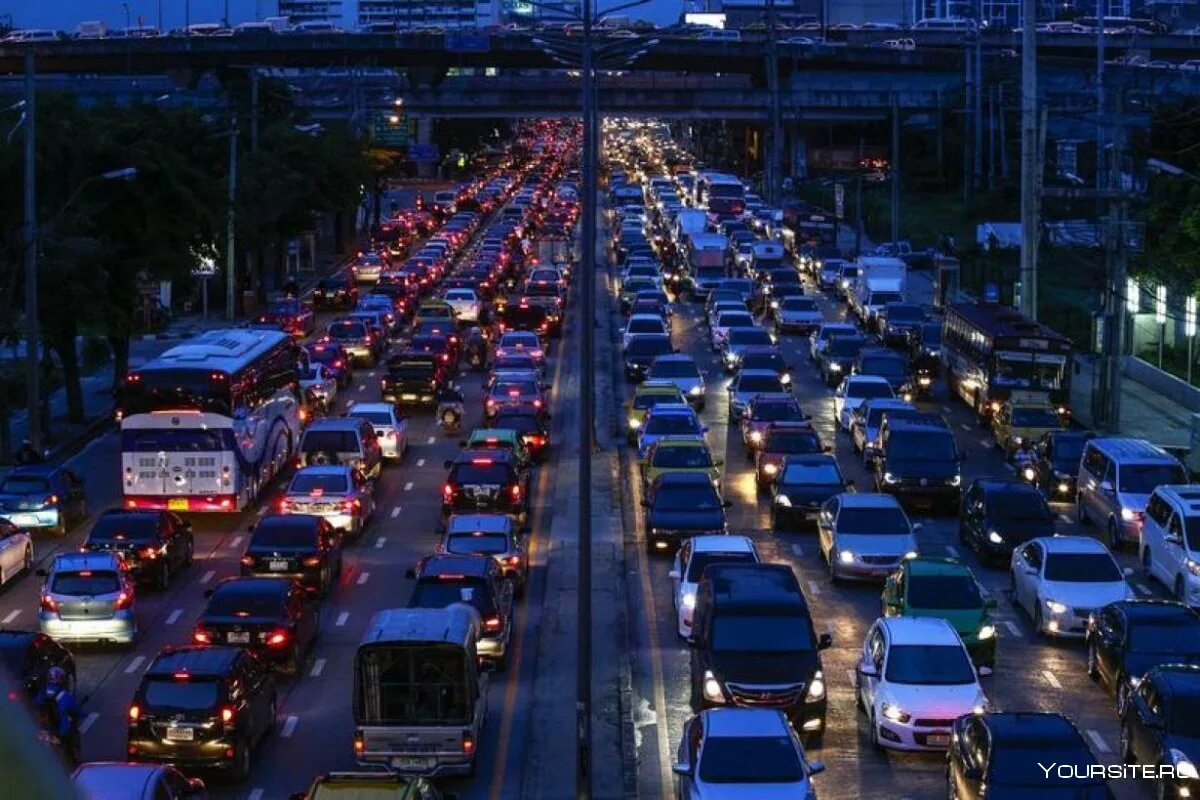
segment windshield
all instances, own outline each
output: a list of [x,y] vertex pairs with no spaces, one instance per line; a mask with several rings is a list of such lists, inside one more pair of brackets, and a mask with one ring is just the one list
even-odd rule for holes
[[713,564],[724,564],[757,563],[757,559],[753,553],[747,552],[728,553],[724,552],[695,552],[688,563],[688,569],[684,580],[691,583],[699,583],[706,567]]
[[729,336],[729,343],[736,346],[747,345],[769,345],[773,344],[769,334],[766,331],[756,328],[733,329]]
[[1056,467],[1061,471],[1074,472],[1078,467],[1087,439],[1073,436],[1060,436],[1053,439],[1052,448],[1052,459]]
[[934,348],[941,345],[942,337],[942,329],[939,323],[922,326],[921,333],[921,341],[924,346],[928,348]]
[[798,783],[803,779],[804,773],[796,748],[789,736],[748,736],[726,737],[709,736],[705,741],[699,764],[699,779],[707,784],[722,784],[726,783],[749,784]]
[[407,363],[393,364],[389,365],[388,370],[390,377],[397,380],[426,380],[433,377],[435,370],[434,364],[427,362],[405,362]]
[[158,539],[159,519],[157,514],[111,514],[101,516],[89,534],[88,541],[116,541],[149,542]]
[[953,461],[958,457],[953,435],[948,431],[903,431],[890,430],[886,448],[886,457],[909,461]]
[[514,397],[536,395],[539,390],[536,384],[531,381],[526,381],[504,380],[496,383],[493,387],[491,394]]
[[842,477],[835,463],[828,462],[824,463],[788,463],[781,478],[781,483],[789,485],[808,486],[840,486],[843,482]]
[[844,335],[840,332],[835,331],[829,341],[827,348],[827,354],[831,357],[848,359],[856,357],[860,351],[867,343],[864,338],[854,335]]
[[294,476],[288,488],[288,493],[302,494],[345,493],[348,489],[348,480],[345,474],[314,473],[301,470]]
[[778,376],[774,374],[761,375],[743,374],[737,380],[735,392],[776,392],[783,391],[783,386]]
[[330,337],[334,339],[359,339],[367,336],[367,330],[366,325],[360,322],[335,322],[330,325],[328,331]]
[[651,356],[663,355],[672,352],[672,346],[668,337],[654,334],[648,335],[643,334],[633,338],[626,350],[628,355]]
[[811,651],[815,649],[815,638],[809,617],[800,615],[727,615],[718,615],[713,618],[710,646],[714,651],[724,652],[771,653],[790,653]]
[[1176,464],[1121,464],[1118,470],[1118,491],[1136,494],[1148,494],[1161,485],[1190,483],[1182,467]]
[[1059,427],[1059,419],[1056,409],[1047,407],[1017,407],[1012,410],[1012,425],[1016,427]]
[[357,436],[351,431],[323,430],[314,430],[310,429],[304,435],[302,442],[302,450],[307,453],[326,452],[338,453],[349,452],[357,452],[359,448]]
[[803,418],[803,414],[798,404],[793,402],[773,402],[756,402],[753,409],[752,418],[759,421],[783,421]]
[[803,312],[817,312],[818,308],[814,300],[808,298],[796,297],[791,297],[781,302],[781,309],[786,311]]
[[176,680],[172,678],[151,678],[143,684],[143,702],[146,707],[152,709],[162,709],[166,708],[190,711],[198,711],[211,710],[217,705],[219,697],[219,682],[204,677],[188,675],[186,680]]
[[194,408],[209,412],[229,415],[231,411],[231,396],[229,375],[222,372],[215,372],[210,368],[198,369],[151,369],[130,374],[120,390],[121,409],[126,416],[160,410]]
[[863,358],[860,373],[870,375],[876,375],[890,378],[907,376],[908,371],[906,362],[902,359],[886,357]]
[[733,328],[750,328],[754,327],[754,322],[752,317],[744,313],[721,313],[718,318],[716,324],[717,327]]
[[389,412],[383,411],[370,411],[352,410],[347,414],[347,418],[362,419],[366,420],[374,425],[383,426],[391,426],[394,424],[392,416]]
[[722,503],[716,491],[712,486],[690,485],[686,486],[661,486],[655,494],[653,503],[654,509],[660,511],[715,511],[722,508]]
[[82,571],[67,571],[54,573],[54,577],[50,588],[52,593],[65,595],[82,596],[94,596],[115,593],[121,589],[118,574],[114,571],[84,570]]
[[988,511],[993,518],[1009,522],[1043,522],[1052,519],[1053,515],[1037,490],[1024,491],[1020,490],[996,492],[988,497]]
[[641,410],[645,410],[653,407],[661,403],[665,403],[680,404],[682,401],[678,394],[670,394],[655,392],[645,392],[637,395],[634,399],[633,404],[633,408]]
[[[1094,762],[1092,754],[1084,748],[1064,749],[1062,739],[1049,739],[1043,742],[1023,741],[1018,744],[993,748],[991,752],[987,782],[997,786],[1040,790],[1046,787],[1060,786],[1078,788],[1104,785],[1104,779],[1097,775],[1091,775],[1085,770],[1066,770],[1062,772],[1052,768],[1048,773],[1037,765],[1062,764],[1090,764]],[[1072,792],[1063,796],[1084,796],[1082,792],[1076,794]]]
[[24,495],[48,494],[52,491],[49,481],[41,477],[15,475],[7,477],[0,486],[0,493]]
[[461,486],[500,486],[508,482],[510,476],[509,469],[506,465],[493,463],[489,464],[471,463],[464,463],[456,466],[453,473],[454,480]]
[[461,535],[453,535],[448,538],[446,547],[447,551],[454,554],[471,555],[479,554],[484,555],[502,554],[508,551],[508,537],[504,534],[473,533]]
[[782,371],[786,370],[787,366],[780,354],[772,352],[773,353],[749,353],[744,355],[741,361],[741,369],[764,369],[778,371]]
[[1081,583],[1107,583],[1124,581],[1122,573],[1108,553],[1051,553],[1047,556],[1044,568],[1044,577],[1046,581]]
[[920,307],[903,305],[894,305],[886,308],[886,317],[888,322],[903,323],[921,322],[924,318],[924,314]]
[[856,535],[908,535],[910,531],[909,523],[903,511],[897,507],[843,507],[837,518],[837,533]]
[[450,645],[387,643],[362,647],[357,657],[354,708],[356,721],[363,724],[400,725],[464,725],[471,721],[474,680],[468,677],[466,655],[461,648]]
[[661,333],[665,330],[662,321],[656,318],[652,319],[643,318],[641,319],[632,319],[628,324],[626,333]]
[[1060,356],[1051,361],[1011,360],[998,353],[996,360],[993,381],[997,386],[1014,388],[1035,389],[1051,391],[1060,389],[1065,368],[1065,358]]
[[443,608],[451,604],[460,602],[470,604],[485,617],[495,613],[494,605],[483,580],[478,578],[456,576],[451,580],[435,577],[422,580],[418,583],[409,602],[409,608]]
[[910,576],[908,580],[907,603],[910,607],[921,609],[977,609],[982,607],[982,599],[977,582],[970,575],[932,575]]
[[659,361],[654,364],[649,373],[649,378],[700,378],[700,373],[698,367],[693,361]]
[[958,685],[976,683],[975,673],[962,647],[951,645],[893,645],[888,652],[885,678],[891,683],[922,685]]
[[679,434],[700,434],[700,426],[696,418],[690,415],[676,414],[662,414],[656,415],[652,414],[645,428],[645,433],[666,435]]
[[659,446],[656,450],[651,466],[670,468],[707,468],[713,466],[713,462],[707,447],[695,446],[675,446],[663,447]]
[[822,452],[822,445],[816,433],[811,431],[777,431],[769,434],[764,445],[764,452],[791,454],[799,454],[818,453]]

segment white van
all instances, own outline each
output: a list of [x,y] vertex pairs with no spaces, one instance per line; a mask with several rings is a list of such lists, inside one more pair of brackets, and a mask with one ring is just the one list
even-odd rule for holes
[[1146,504],[1142,529],[1140,559],[1146,575],[1157,579],[1173,592],[1175,598],[1193,607],[1200,607],[1200,545],[1200,485],[1162,485],[1155,488]]
[[1077,484],[1077,517],[1081,525],[1091,522],[1105,531],[1110,549],[1116,551],[1123,542],[1140,543],[1145,509],[1150,496],[1158,486],[1186,484],[1188,477],[1183,465],[1175,458],[1160,448],[1141,439],[1122,437],[1098,437],[1088,441],[1082,456]]

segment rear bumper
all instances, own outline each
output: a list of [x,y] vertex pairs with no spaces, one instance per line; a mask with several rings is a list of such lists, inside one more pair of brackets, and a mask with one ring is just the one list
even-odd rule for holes
[[235,494],[212,495],[196,495],[183,497],[163,495],[135,495],[125,494],[123,504],[126,508],[194,512],[238,512],[238,498]]
[[128,741],[127,753],[131,761],[159,763],[168,763],[174,765],[223,769],[234,765],[234,743],[223,738],[202,742],[167,742],[163,740],[141,737],[137,738],[131,737]]
[[34,530],[44,528],[53,528],[59,526],[60,516],[60,509],[52,509],[33,511],[17,511],[0,513],[0,519],[5,519],[17,527],[29,530]]
[[136,640],[137,629],[135,614],[131,611],[124,611],[109,619],[85,620],[61,620],[58,615],[44,612],[39,615],[40,631],[59,642],[112,642],[131,644]]

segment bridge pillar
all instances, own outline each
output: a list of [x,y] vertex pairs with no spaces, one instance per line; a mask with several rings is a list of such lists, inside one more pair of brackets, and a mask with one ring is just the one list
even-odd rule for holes
[[[433,117],[422,115],[416,119],[416,145],[428,145],[433,144]],[[418,178],[431,178],[436,177],[437,161],[422,161],[417,162]]]

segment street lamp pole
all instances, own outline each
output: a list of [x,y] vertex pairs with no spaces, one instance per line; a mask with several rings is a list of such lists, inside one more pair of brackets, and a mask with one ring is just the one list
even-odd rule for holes
[[236,271],[235,266],[235,210],[237,171],[237,142],[238,130],[237,121],[235,116],[230,130],[228,197],[226,241],[226,319],[232,323],[235,316]]
[[40,343],[40,326],[38,310],[36,195],[36,164],[35,65],[32,51],[27,50],[25,57],[24,180],[23,193],[24,211],[25,323],[27,427],[29,440],[34,449],[40,452],[42,448],[42,428],[40,414],[40,378],[39,365]]
[[781,203],[781,185],[783,134],[780,79],[779,70],[776,4],[774,0],[767,0],[767,27],[768,31],[767,65],[768,69],[767,80],[770,97],[770,121],[771,137],[769,142],[766,174],[767,184],[766,194],[769,202],[777,206]]

